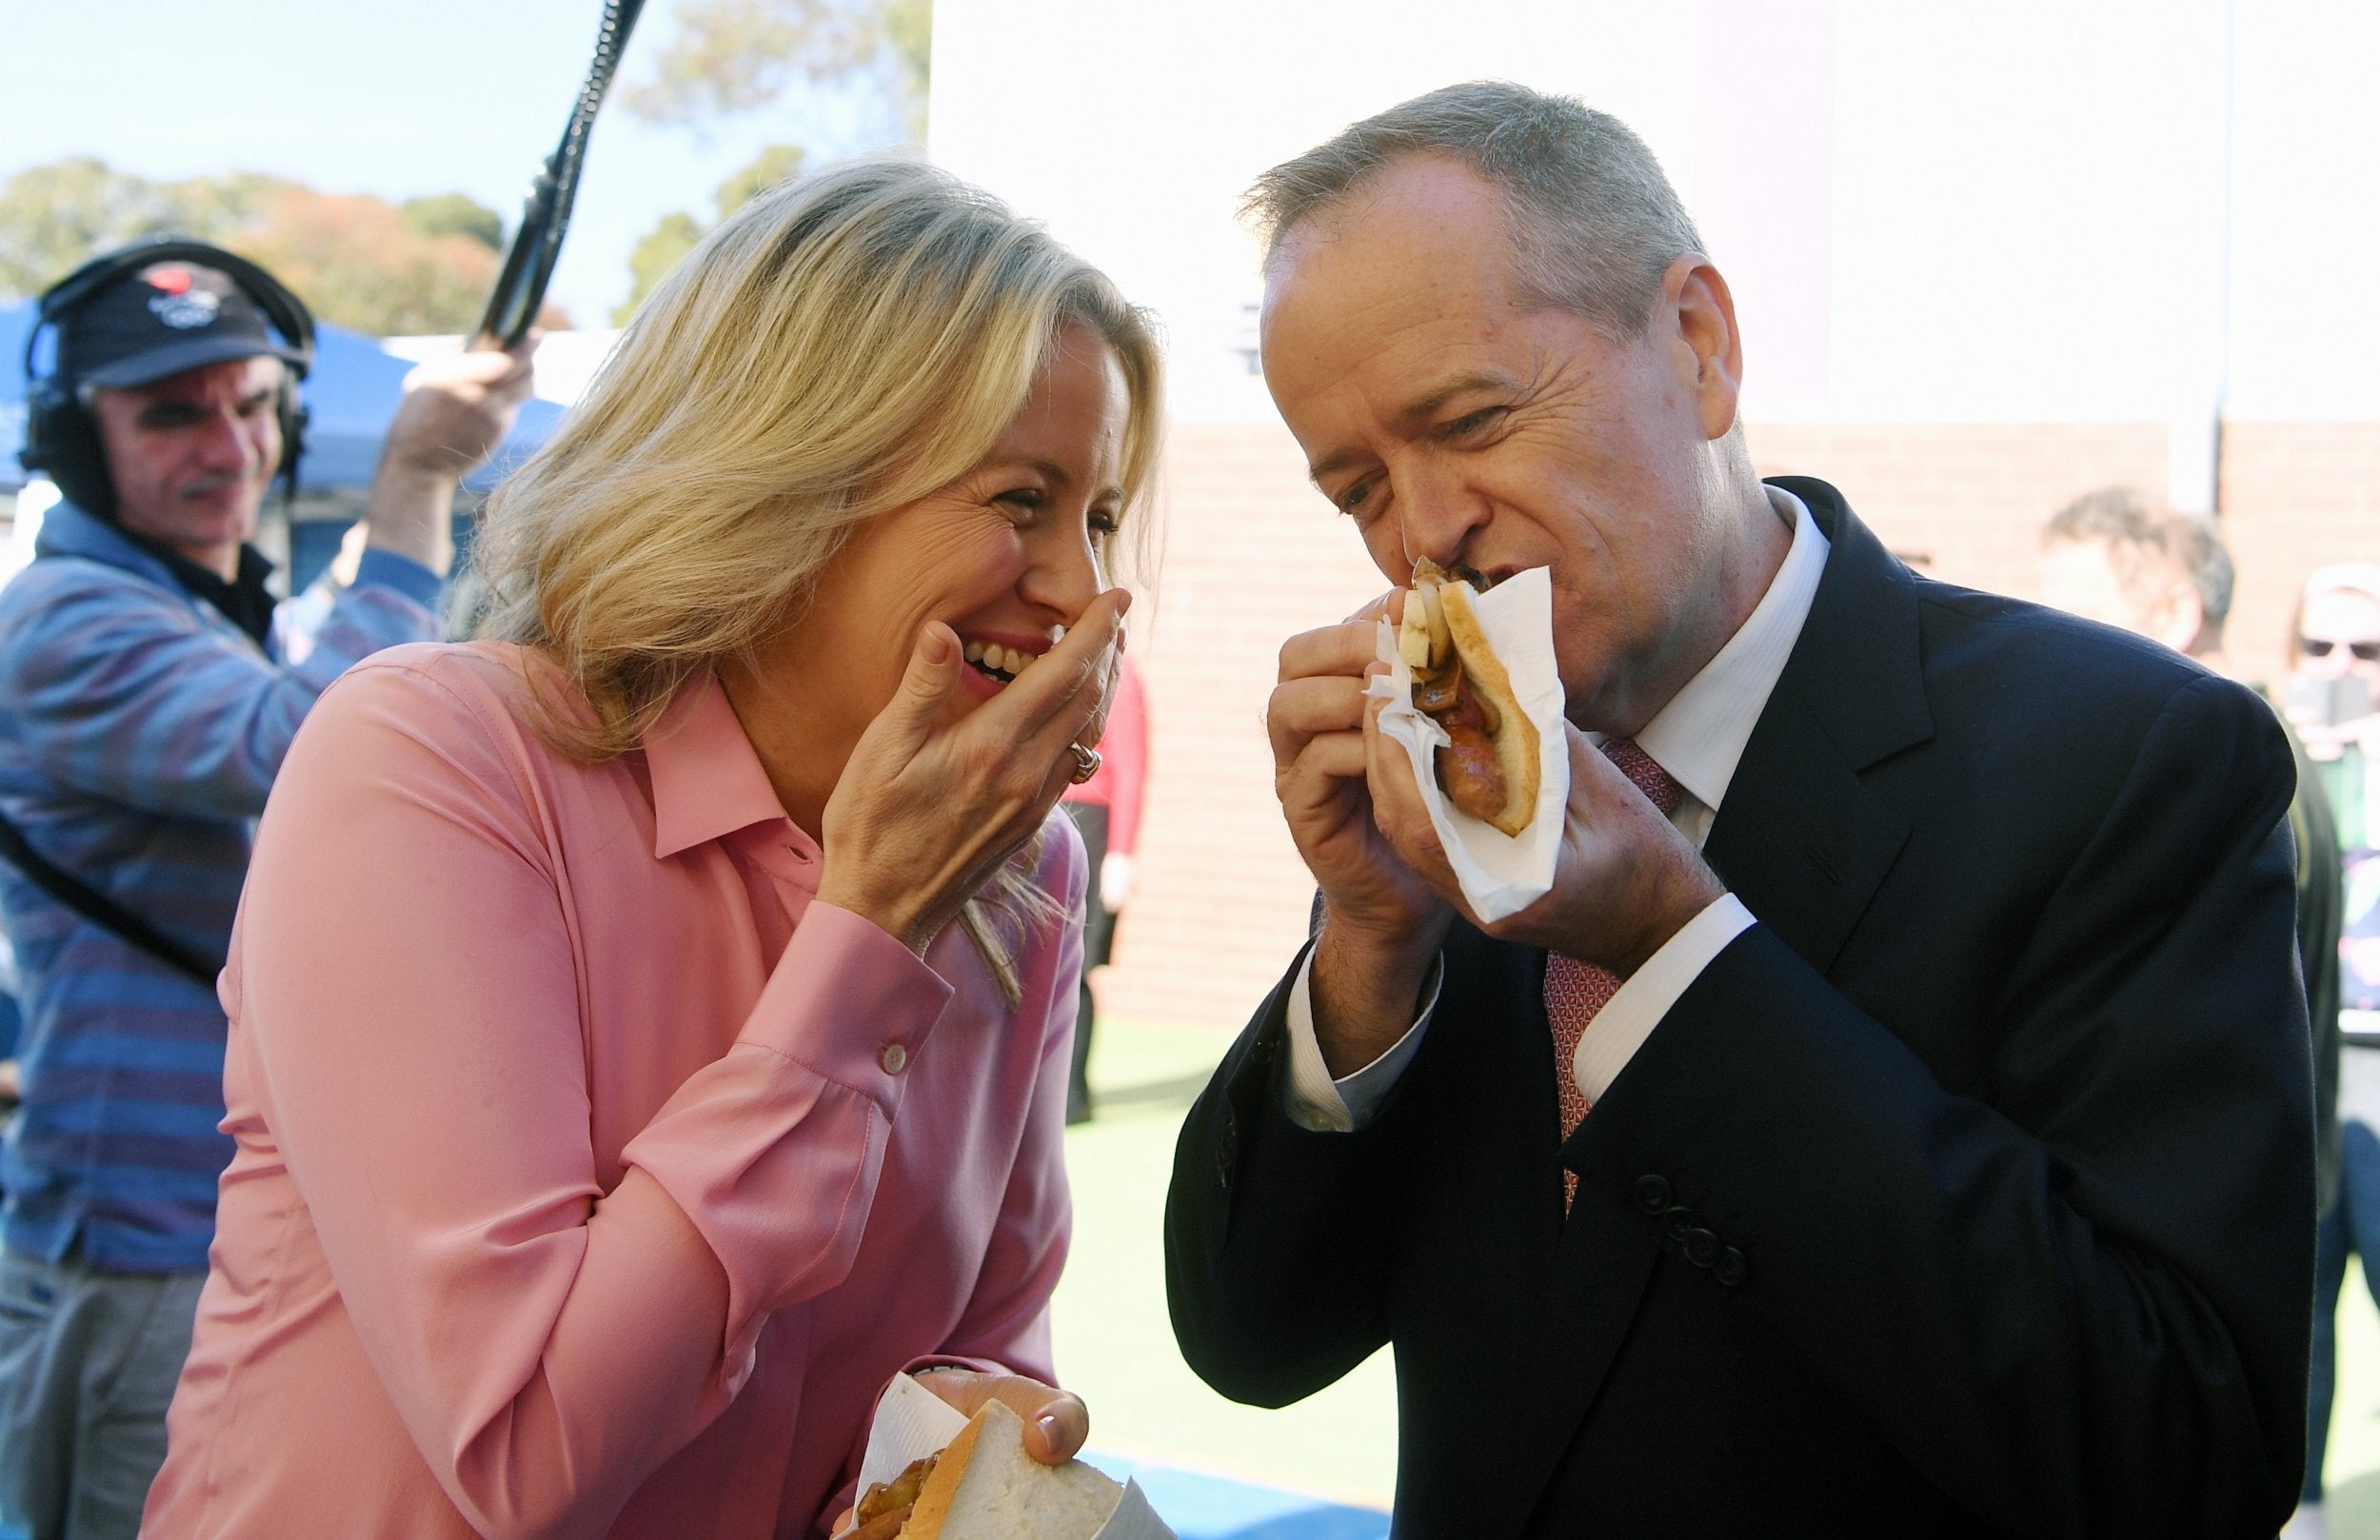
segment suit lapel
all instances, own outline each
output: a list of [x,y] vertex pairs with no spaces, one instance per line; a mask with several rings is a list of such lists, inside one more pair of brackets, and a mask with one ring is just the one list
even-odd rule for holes
[[1907,821],[1876,799],[1820,729],[1809,705],[1779,687],[1746,753],[1704,853],[1710,865],[1755,916],[1821,973],[1831,967],[1909,835]]
[[[1909,836],[1908,822],[1864,784],[1859,772],[1933,736],[1922,682],[1917,600],[1913,581],[1823,482],[1779,479],[1810,506],[1830,542],[1828,564],[1803,630],[1749,742],[1706,845],[1706,858],[1753,912],[1822,972],[1833,963]],[[1659,1230],[1612,1203],[1581,1203],[1563,1223],[1557,1184],[1549,1197],[1559,1232],[1549,1249],[1531,1241],[1513,1300],[1521,1317],[1494,1335],[1525,1351],[1497,1364],[1529,1413],[1498,1427],[1495,1463],[1510,1479],[1483,1482],[1479,1533],[1517,1533],[1590,1410],[1630,1330],[1660,1258]],[[1504,1013],[1524,1022],[1550,1072],[1553,1052],[1542,1002],[1543,954],[1507,949],[1497,981]],[[1571,1165],[1584,1172],[1609,1161],[1591,1113],[1567,1147]]]
[[[1508,1390],[1458,1441],[1459,1468],[1496,1471],[1480,1482],[1468,1527],[1488,1536],[1520,1533],[1602,1389],[1661,1261],[1660,1229],[1613,1202],[1583,1202],[1564,1219],[1552,1083],[1552,1036],[1545,1020],[1545,955],[1475,938],[1447,952],[1454,997],[1479,1000],[1465,1056],[1481,1080],[1473,1107],[1528,1120],[1537,1140],[1466,1122],[1475,1144],[1508,1147],[1490,1166],[1521,1158],[1533,1191],[1488,1199],[1510,1283],[1494,1296],[1500,1316],[1465,1334],[1480,1382]],[[1923,686],[1914,582],[1821,480],[1779,479],[1813,510],[1832,547],[1813,608],[1741,760],[1703,853],[1750,909],[1819,970],[1835,960],[1910,835],[1906,820],[1861,782],[1861,771],[1934,735]],[[1603,1169],[1614,1157],[1590,1113],[1565,1149],[1577,1170]],[[1488,1033],[1519,1032],[1488,1051]]]
[[1752,736],[1705,846],[1706,859],[1757,918],[1821,972],[1831,966],[1908,838],[1908,822],[1863,783],[1861,771],[1933,736],[1933,724],[1923,687],[1918,602],[1914,581],[1825,484],[1801,478],[1778,479],[1808,504],[1831,543],[1827,566],[1802,632]]

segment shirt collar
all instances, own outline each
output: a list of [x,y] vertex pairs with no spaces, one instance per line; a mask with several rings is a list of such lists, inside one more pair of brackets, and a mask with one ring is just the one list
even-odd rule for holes
[[274,602],[266,584],[274,564],[249,545],[240,547],[239,576],[230,582],[161,542],[133,533],[112,520],[93,515],[69,501],[50,507],[35,539],[35,555],[83,558],[136,572],[214,608],[262,646],[268,646]]
[[238,576],[231,582],[165,543],[123,529],[125,538],[161,562],[190,595],[208,604],[262,646],[268,645],[275,603],[267,583],[275,565],[252,547],[244,544],[239,548]]
[[1718,809],[1754,729],[1797,640],[1815,600],[1830,546],[1803,501],[1782,488],[1768,484],[1764,489],[1773,508],[1793,521],[1794,534],[1789,552],[1757,606],[1729,641],[1636,735],[1636,743],[1705,807]]
[[696,846],[770,820],[782,822],[795,846],[807,846],[807,837],[792,826],[716,675],[706,671],[681,694],[643,740],[655,814],[655,857],[665,859]]
[[35,541],[35,555],[82,558],[138,572],[168,587],[179,587],[172,571],[113,523],[91,514],[69,501],[53,504],[43,517]]

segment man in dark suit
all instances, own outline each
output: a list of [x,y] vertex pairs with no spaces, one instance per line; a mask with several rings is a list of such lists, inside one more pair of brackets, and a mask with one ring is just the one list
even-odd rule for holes
[[1384,1343],[1397,1351],[1400,1535],[2271,1535],[2290,1510],[2302,1460],[2312,1229],[2310,1059],[2293,951],[2290,751],[2256,699],[2163,649],[2028,605],[1915,579],[1820,481],[1755,478],[1735,418],[1743,354],[1728,290],[1647,150],[1611,118],[1512,86],[1474,84],[1405,103],[1266,175],[1251,201],[1271,235],[1261,344],[1268,384],[1312,470],[1396,584],[1422,556],[1495,578],[1549,566],[1572,780],[1553,889],[1516,916],[1478,924],[1438,848],[1412,776],[1363,696],[1374,614],[1289,642],[1268,716],[1285,819],[1320,888],[1315,936],[1185,1122],[1167,1211],[1168,1274],[1176,1330],[1188,1361],[1227,1395],[1277,1406],[1328,1384]]

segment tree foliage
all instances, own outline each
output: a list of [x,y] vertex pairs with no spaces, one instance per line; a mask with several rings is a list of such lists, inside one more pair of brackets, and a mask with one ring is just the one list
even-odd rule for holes
[[474,239],[490,250],[502,252],[506,228],[500,214],[462,193],[452,192],[407,200],[400,207],[407,228],[426,237],[459,235]]
[[719,219],[723,220],[759,193],[800,176],[807,155],[800,146],[775,145],[763,149],[753,161],[722,183],[714,196]]
[[[38,293],[89,256],[157,235],[188,237],[225,247],[260,264],[301,296],[321,319],[376,335],[460,332],[475,326],[496,276],[504,226],[499,215],[459,193],[414,199],[400,207],[376,197],[322,193],[288,180],[246,172],[161,183],[109,168],[94,158],[76,158],[22,170],[0,187],[0,290],[13,298]],[[544,323],[566,326],[568,318],[549,306]]]
[[[651,123],[701,129],[716,119],[742,116],[824,95],[838,95],[874,112],[892,130],[883,137],[923,140],[930,62],[932,0],[674,0],[672,35],[644,78],[622,92],[626,110]],[[630,257],[633,291],[612,317],[622,325],[665,275],[698,242],[703,228],[689,213],[667,214],[639,244]],[[790,143],[772,146],[718,188],[715,204],[722,220],[759,191],[798,175],[806,158],[804,146]]]
[[930,61],[931,0],[676,0],[673,35],[647,76],[623,93],[626,109],[649,122],[686,127],[765,109],[798,92],[840,91],[877,99],[912,142],[923,140]]
[[634,285],[628,299],[611,312],[614,326],[624,326],[638,307],[675,266],[696,247],[704,232],[703,227],[690,215],[682,211],[667,214],[637,243],[628,259]]
[[932,0],[883,0],[883,24],[885,46],[905,85],[908,100],[914,103],[912,138],[921,143],[924,138],[930,74]]
[[[623,325],[674,267],[697,247],[707,228],[690,214],[681,211],[667,214],[636,246],[628,259],[634,283],[630,296],[611,313],[614,326]],[[754,196],[799,175],[806,158],[803,148],[778,144],[764,148],[754,160],[724,181],[716,190],[714,202],[722,221]]]
[[77,157],[20,171],[0,188],[0,288],[12,298],[37,293],[92,255],[130,242],[172,233],[219,244],[271,184],[267,178],[232,177],[202,191],[189,184],[160,184],[113,170],[95,158]]

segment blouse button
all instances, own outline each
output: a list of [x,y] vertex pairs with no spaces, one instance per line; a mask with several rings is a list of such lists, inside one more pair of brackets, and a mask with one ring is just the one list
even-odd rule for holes
[[898,1075],[904,1069],[908,1056],[905,1048],[902,1043],[895,1042],[884,1044],[880,1055],[880,1061],[884,1072],[889,1075]]

